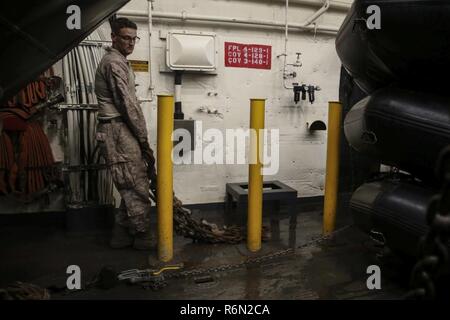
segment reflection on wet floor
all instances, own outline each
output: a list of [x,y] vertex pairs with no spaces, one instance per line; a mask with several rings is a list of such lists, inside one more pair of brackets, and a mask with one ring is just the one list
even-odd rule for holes
[[[168,279],[167,286],[157,291],[145,290],[139,285],[121,285],[108,290],[93,289],[74,293],[68,295],[54,294],[52,298],[63,299],[398,299],[405,291],[396,279],[395,272],[385,272],[391,276],[382,278],[382,290],[367,290],[367,267],[372,264],[380,264],[377,254],[380,250],[369,238],[345,221],[338,226],[339,230],[332,239],[321,239],[321,213],[316,211],[294,213],[266,210],[263,224],[268,227],[269,233],[260,254],[249,254],[245,244],[231,245],[194,243],[188,239],[176,237],[174,243],[174,256],[183,262],[186,270],[238,264],[249,259],[291,248],[295,250],[292,254],[226,271],[178,279]],[[107,245],[108,233],[103,231],[88,235],[69,236],[60,230],[23,229],[3,230],[0,235],[1,251],[0,281],[2,286],[17,280],[34,283],[42,286],[63,285],[66,279],[66,267],[71,264],[79,264],[83,273],[83,281],[88,281],[106,264],[118,270],[148,268],[148,253],[130,249],[116,250],[109,249]],[[226,217],[220,212],[193,212],[196,217],[204,217],[218,224],[231,221],[237,217]]]

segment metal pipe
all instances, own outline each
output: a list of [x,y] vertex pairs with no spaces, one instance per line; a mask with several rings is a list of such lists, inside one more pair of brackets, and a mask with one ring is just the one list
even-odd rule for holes
[[[331,0],[329,5],[331,9],[338,10],[349,11],[352,5],[352,3],[351,2],[347,2],[341,1]],[[320,1],[312,0],[290,0],[295,3],[309,5],[319,6],[321,3]]]
[[[71,52],[70,52],[65,56],[67,57],[68,69],[68,74],[69,94],[71,103],[76,103],[76,90],[74,81],[73,76],[73,67],[71,55]],[[67,103],[69,101],[68,99]]]
[[71,51],[72,67],[72,73],[74,89],[74,93],[75,97],[74,101],[75,103],[79,103],[82,101],[81,96],[81,88],[80,81],[78,76],[77,65],[75,54],[75,49]]
[[[86,46],[78,46],[77,49],[79,55],[81,66],[82,75],[85,82],[85,87],[87,100],[87,104],[94,103],[94,93],[92,89],[93,86],[91,72],[92,74],[89,64],[89,58],[87,54]],[[80,141],[83,143],[80,143],[80,163],[88,164],[89,146],[89,139],[88,132],[89,128],[88,117],[88,110],[82,110],[79,112],[80,132]],[[89,198],[89,171],[84,171],[86,172],[79,174],[84,176],[83,183],[83,201],[87,201]],[[81,157],[81,152],[83,153],[84,157]]]
[[93,58],[91,54],[91,52],[87,46],[82,46],[84,55],[85,57],[86,66],[88,74],[89,82],[89,89],[91,94],[92,100],[90,103],[97,104],[97,101],[96,96],[94,91],[95,73],[95,68]]
[[184,119],[184,115],[182,111],[181,89],[182,85],[182,75],[183,75],[182,71],[175,71],[175,105],[174,118],[177,119]]
[[[93,57],[93,61],[94,71],[95,73],[96,72],[97,66],[98,68],[99,61],[98,61],[96,53],[98,49],[98,47],[94,46],[90,46],[88,47],[91,51],[91,53]],[[94,72],[94,76],[95,74]],[[95,77],[94,78],[95,80]]]
[[289,29],[288,18],[289,0],[286,0],[285,7],[285,35],[284,52],[283,57],[284,55],[283,66],[283,85],[285,89],[293,89],[293,87],[288,87],[286,84],[286,75],[287,57],[287,53],[288,35],[288,31]]
[[[73,110],[67,110],[66,116],[67,116],[67,142],[66,148],[68,149],[65,154],[68,155],[66,162],[70,165],[72,165],[75,157],[74,152],[74,146],[75,142],[74,133],[74,117]],[[69,83],[71,89],[72,103],[77,103],[78,101],[77,86],[75,74],[75,70],[76,66],[73,57],[73,51],[70,51],[67,56],[68,66],[70,85]],[[70,171],[69,176],[69,188],[71,192],[70,199],[71,203],[76,200],[76,173]]]
[[92,159],[94,151],[95,151],[95,147],[96,141],[95,143],[96,127],[96,112],[92,110],[89,110],[89,158]]
[[[82,128],[81,126],[82,132],[79,133],[82,135],[82,139],[84,148],[84,157],[81,162],[87,165],[88,163],[89,165],[88,160],[89,151],[88,146],[88,110],[82,110],[81,112]],[[84,174],[84,193],[85,201],[87,201],[89,197],[89,171],[85,171]]]
[[251,134],[250,139],[250,158],[249,171],[248,194],[248,213],[247,236],[247,246],[249,251],[254,252],[259,251],[261,247],[262,219],[263,191],[262,160],[264,141],[263,136],[265,109],[265,99],[251,99],[250,112],[250,130]]
[[288,40],[288,28],[289,30],[288,20],[289,2],[289,0],[286,0],[285,9],[285,44],[284,48],[285,66],[286,66],[287,46]]
[[327,155],[326,162],[326,174],[324,203],[323,226],[323,235],[329,235],[334,231],[335,225],[337,206],[338,187],[339,165],[340,135],[341,130],[340,130],[342,119],[342,104],[339,102],[329,102],[328,121]]
[[81,102],[82,103],[88,103],[88,98],[86,94],[85,80],[84,79],[82,67],[81,60],[79,52],[80,49],[77,46],[74,50],[74,56],[76,60],[76,62],[78,73],[78,78],[80,82]]
[[[80,54],[80,58],[83,74],[85,81],[88,101],[88,105],[92,103],[95,104],[97,103],[94,91],[95,67],[95,62],[93,59],[93,54],[91,50],[91,46],[82,45],[78,47],[78,53]],[[82,121],[82,132],[80,132],[83,142],[85,159],[84,157],[83,161],[87,165],[91,154],[90,153],[94,150],[94,143],[93,128],[90,127],[95,125],[91,116],[92,112],[85,109],[81,111]],[[90,179],[90,172],[86,171],[84,174],[84,201],[89,201],[89,193],[91,192],[89,183]]]
[[153,94],[154,86],[153,88],[152,69],[153,69],[151,64],[152,58],[152,33],[153,31],[152,26],[153,22],[152,15],[152,4],[154,0],[148,0],[148,31],[149,35],[148,42],[149,40],[148,59],[148,63],[149,83],[149,93],[150,97],[146,100],[150,101],[153,101]]
[[307,26],[314,22],[316,20],[326,12],[330,7],[330,1],[328,0],[326,0],[323,6],[315,13],[305,21],[305,26]]
[[[287,55],[288,33],[289,27],[288,20],[289,4],[289,0],[285,0],[285,41],[283,57],[284,57],[283,62],[283,85],[285,89],[289,89],[290,90],[294,88],[291,86],[287,86],[286,83],[286,78],[287,72],[286,68],[287,64]],[[312,15],[308,18],[306,20],[303,24],[304,28],[308,26],[314,22],[328,10],[330,6],[330,1],[326,0],[322,7]]]
[[70,89],[70,84],[69,67],[68,58],[67,56],[68,55],[64,56],[62,61],[63,69],[64,84],[65,98],[66,102],[71,103],[72,103],[72,99]]
[[[184,11],[180,13],[152,12],[153,19],[175,19],[184,21],[189,20],[198,21],[213,22],[231,24],[242,24],[273,28],[274,27],[285,28],[285,23],[283,22],[268,20],[237,18],[199,15],[189,14]],[[327,26],[323,25],[319,26],[310,26],[312,25],[305,26],[305,23],[289,23],[289,29],[298,29],[302,31],[312,31],[330,33],[336,33],[339,31],[339,27],[335,26]],[[132,18],[142,18],[147,19],[147,13],[131,10],[118,11],[117,15]]]
[[167,262],[173,258],[173,175],[172,152],[173,114],[173,109],[174,101],[173,96],[168,96],[158,95],[157,100],[157,171],[158,175],[157,184],[157,201],[158,223],[158,257],[160,261]]
[[69,54],[69,61],[71,81],[72,91],[72,99],[73,103],[78,103],[80,102],[79,89],[79,84],[78,79],[76,75],[76,62],[74,56],[74,51],[72,50]]
[[[90,110],[88,111],[89,125],[89,131],[88,135],[89,137],[89,150],[88,159],[93,159],[92,155],[95,149],[95,128],[96,124],[95,111]],[[92,189],[94,185],[93,179],[98,179],[98,171],[97,174],[96,174],[92,172],[90,174],[90,179],[91,183],[90,185]],[[92,191],[92,197],[94,197],[94,190],[93,190]]]
[[[331,0],[330,3],[330,9],[336,10],[347,11],[351,8],[352,3],[350,2]],[[322,5],[322,1],[318,0],[290,0],[292,5],[293,4],[311,6],[320,6]],[[277,1],[271,0],[247,0],[250,1],[256,1],[260,3],[263,2],[281,2],[285,0],[275,0]]]
[[77,49],[76,47],[79,60],[78,61],[80,62],[81,72],[80,77],[83,79],[84,83],[84,89],[87,103],[89,104],[93,102],[92,92],[90,89],[91,85],[90,80],[89,73],[87,69],[87,63],[85,55],[83,46],[78,46]]
[[[74,110],[73,112],[74,126],[73,124],[74,136],[73,134],[74,140],[74,153],[73,151],[74,157],[73,162],[70,164],[76,165],[80,165],[80,131],[79,114],[79,110]],[[75,173],[75,197],[77,202],[81,201],[81,179],[80,173]]]
[[[66,114],[67,120],[67,139],[66,150],[65,155],[66,155],[65,159],[67,164],[71,165],[73,163],[71,163],[73,155],[73,111],[71,110],[67,110]],[[71,197],[71,202],[73,199],[73,193],[75,189],[75,183],[74,174],[75,173],[72,172],[68,173],[69,177],[69,190],[72,192]]]
[[86,49],[89,55],[89,63],[92,73],[91,75],[92,79],[92,91],[94,98],[94,104],[96,104],[98,103],[97,99],[97,95],[95,93],[95,74],[97,71],[97,66],[94,59],[94,55],[92,51],[87,48]]

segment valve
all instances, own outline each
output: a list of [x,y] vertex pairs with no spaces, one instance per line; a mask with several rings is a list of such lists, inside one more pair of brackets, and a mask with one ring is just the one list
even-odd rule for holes
[[301,94],[301,99],[304,100],[306,99],[306,86],[304,85],[298,85],[298,83],[294,83],[293,92],[294,90],[294,102],[297,104],[300,100],[300,92]]
[[315,100],[315,91],[321,91],[320,87],[312,85],[306,85],[304,84],[300,85],[297,83],[293,83],[294,98],[294,102],[297,103],[301,100],[306,100],[306,95],[308,92],[308,99],[311,104],[313,104]]
[[312,85],[309,85],[308,88],[308,94],[310,103],[313,104],[315,100],[315,91],[319,91],[321,90],[320,87]]

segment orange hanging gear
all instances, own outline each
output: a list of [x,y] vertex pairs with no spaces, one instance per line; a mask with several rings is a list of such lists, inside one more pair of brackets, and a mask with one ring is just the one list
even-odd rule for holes
[[36,95],[40,98],[38,99],[44,100],[47,98],[46,89],[46,88],[45,84],[43,80],[40,80],[34,83],[34,89],[36,93]]
[[13,166],[14,162],[14,152],[12,143],[10,138],[4,131],[0,136],[0,193],[5,194],[9,193],[9,187],[8,189],[9,180],[9,176]]
[[[40,191],[57,179],[55,167],[54,169],[55,162],[48,138],[38,122],[34,121],[30,121],[30,117],[36,113],[35,105],[47,99],[46,81],[42,77],[39,79],[30,83],[6,103],[5,108],[0,108],[0,119],[3,123],[3,133],[0,132],[0,193],[6,194],[12,192],[26,194],[32,194]],[[16,154],[11,139],[13,135],[17,136],[19,146]],[[44,73],[53,75],[53,69],[51,68]]]

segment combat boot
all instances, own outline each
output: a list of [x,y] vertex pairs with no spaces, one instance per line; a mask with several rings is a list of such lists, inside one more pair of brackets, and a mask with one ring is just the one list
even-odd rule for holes
[[112,235],[110,242],[110,247],[114,249],[118,249],[128,247],[132,245],[133,243],[133,237],[129,234],[128,229],[128,228],[115,223],[113,228]]
[[156,247],[156,241],[155,237],[151,234],[152,233],[148,231],[146,232],[139,232],[135,234],[133,248],[137,250],[150,250]]

